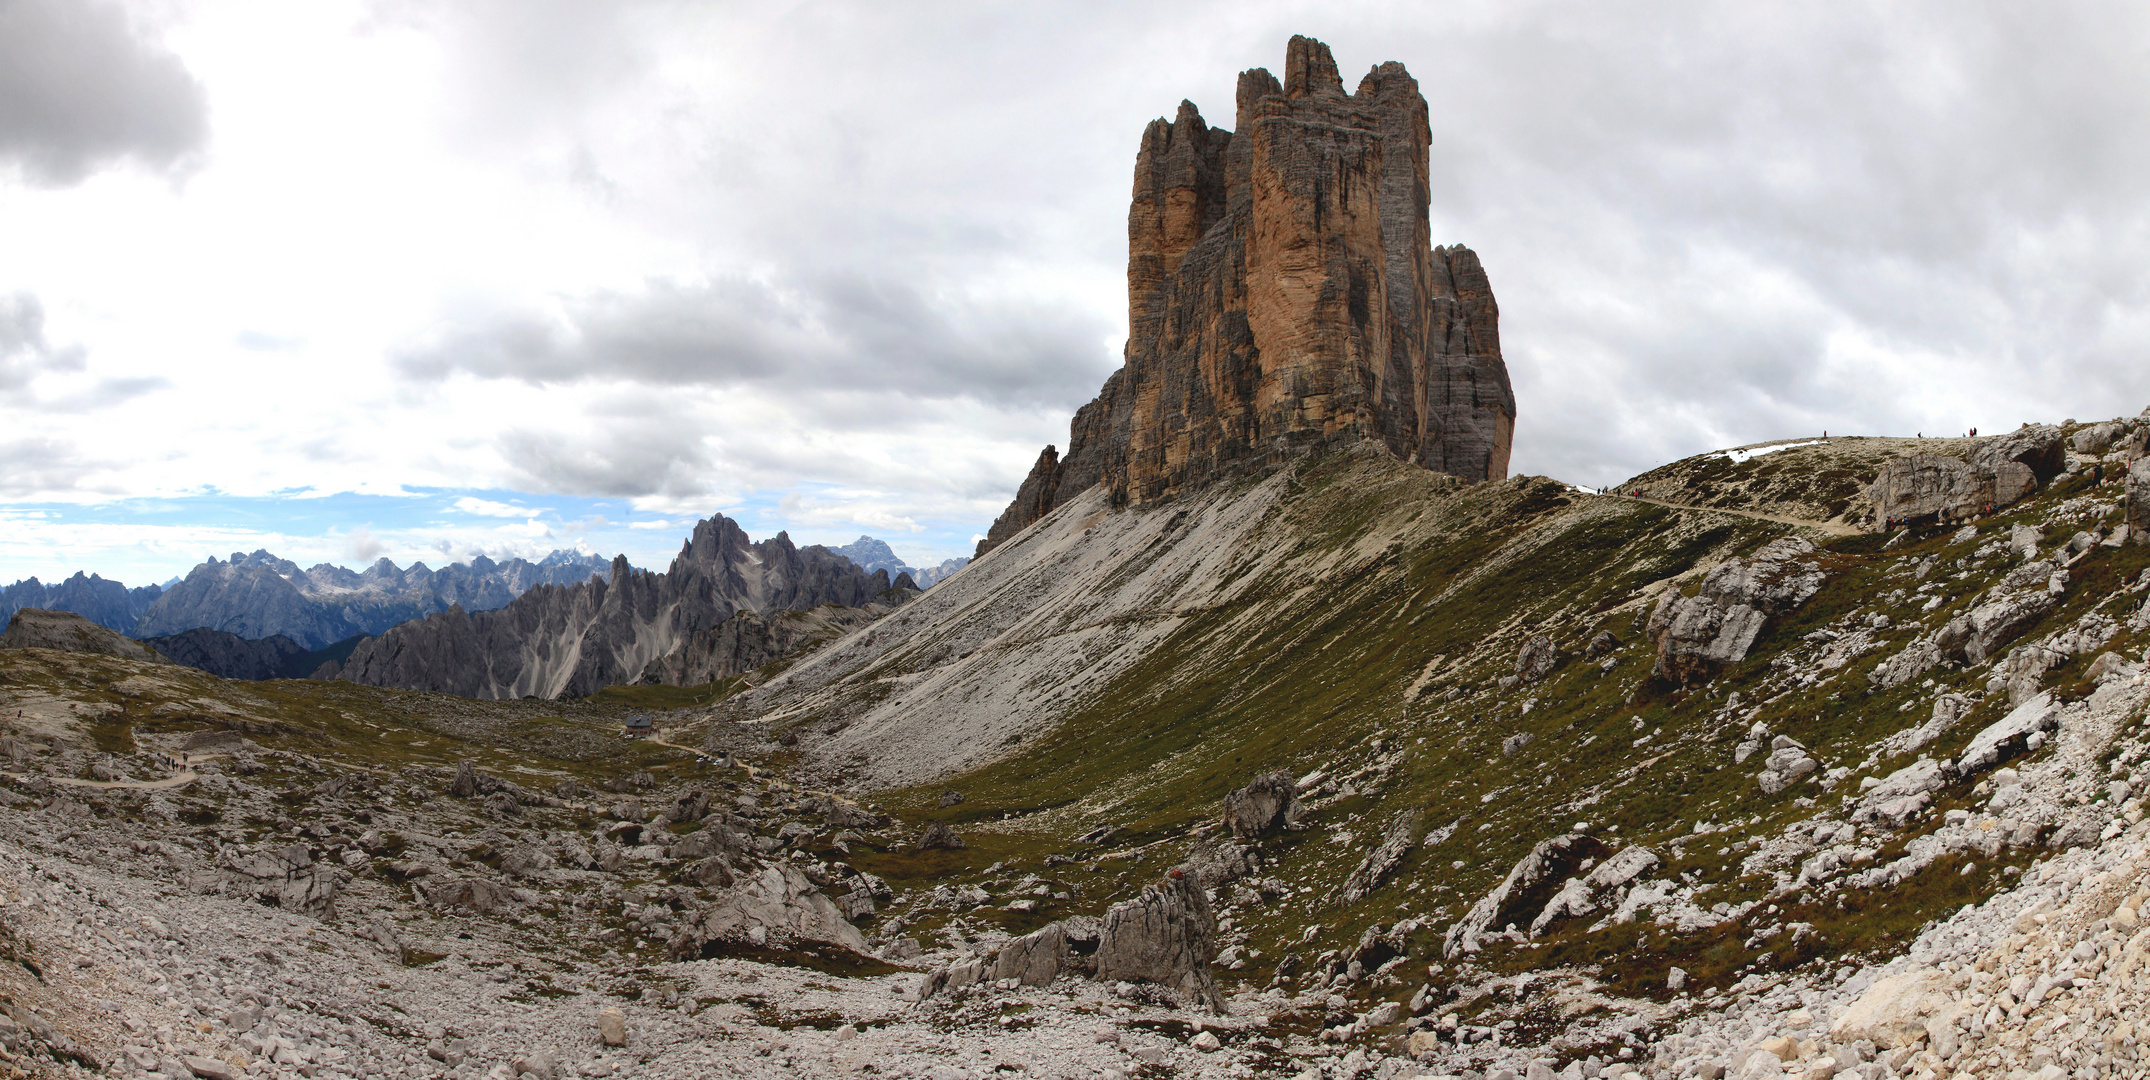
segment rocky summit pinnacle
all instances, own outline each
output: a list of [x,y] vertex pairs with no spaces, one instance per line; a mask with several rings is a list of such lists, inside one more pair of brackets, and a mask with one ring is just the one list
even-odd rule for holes
[[1428,107],[1415,79],[1397,62],[1376,66],[1347,94],[1328,46],[1308,37],[1291,39],[1283,83],[1263,68],[1243,72],[1238,82],[1236,131],[1209,128],[1191,101],[1147,126],[1138,151],[1129,219],[1129,336],[1123,366],[1073,419],[1066,455],[1049,445],[979,548],[980,555],[1093,485],[1104,484],[1116,505],[1153,502],[1243,469],[1345,443],[1374,439],[1400,459],[1471,481],[1506,478],[1515,413],[1514,397],[1498,344],[1497,307],[1479,258],[1467,248],[1431,245]]

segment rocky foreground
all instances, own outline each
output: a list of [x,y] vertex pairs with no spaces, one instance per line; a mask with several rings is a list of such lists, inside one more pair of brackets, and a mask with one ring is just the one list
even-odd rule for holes
[[[2150,681],[2133,674],[2062,710],[2046,760],[1991,775],[1982,812],[1953,811],[1938,846],[1992,854],[2008,843],[2007,817],[2084,805],[2102,811],[2102,829],[2028,867],[2014,886],[1930,924],[1901,955],[1754,973],[1725,988],[1628,997],[1571,967],[1495,975],[1462,958],[1449,994],[1354,1012],[1357,981],[1417,983],[1420,958],[1393,957],[1376,972],[1292,989],[1233,981],[1229,916],[1219,922],[1192,881],[1214,869],[1185,863],[1131,905],[1184,894],[1137,913],[1191,934],[1179,986],[1159,970],[1116,970],[1167,961],[1150,934],[1145,951],[1115,950],[1110,937],[1130,907],[1016,938],[962,918],[922,943],[904,924],[934,908],[981,912],[989,898],[944,888],[894,896],[878,878],[804,853],[816,836],[839,845],[904,844],[881,814],[721,762],[694,782],[659,787],[647,772],[619,778],[609,793],[568,780],[543,793],[468,768],[391,774],[217,736],[153,739],[143,754],[84,759],[15,740],[0,854],[0,989],[9,1001],[0,1044],[10,1075],[409,1077],[1183,1075],[1766,1078],[2142,1077],[2137,1026],[2150,1011],[2150,932],[2139,911],[2150,890],[2150,831],[2128,779],[2145,751],[2141,716]],[[1221,811],[1226,832],[1290,829],[1311,813],[1288,776],[1252,786]],[[1840,888],[1885,888],[1887,876],[1967,872],[1891,865]],[[1018,897],[1080,887],[1034,878],[999,890]],[[847,922],[880,904],[885,916],[871,943]],[[68,784],[64,774],[86,767],[110,779]],[[855,946],[810,956],[816,938]]]

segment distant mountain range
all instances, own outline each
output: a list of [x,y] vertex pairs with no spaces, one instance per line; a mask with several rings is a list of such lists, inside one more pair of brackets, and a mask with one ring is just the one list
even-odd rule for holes
[[47,586],[33,576],[0,589],[0,625],[18,609],[28,608],[72,612],[83,616],[92,622],[128,634],[142,616],[163,593],[161,586],[151,585],[130,589],[121,583],[79,571],[65,581]]
[[[538,585],[570,586],[616,574],[613,562],[593,554],[558,549],[535,563],[518,557],[499,562],[484,556],[435,570],[420,562],[403,569],[385,557],[361,572],[325,563],[307,569],[264,550],[209,559],[168,583],[134,588],[82,571],[52,586],[32,577],[0,589],[0,626],[20,608],[73,612],[99,625],[150,643],[175,661],[229,678],[303,677],[324,663],[345,661],[361,638],[378,637],[397,625],[459,608],[467,615],[503,609]],[[856,542],[829,550],[858,567],[865,578],[882,571],[891,582],[906,574],[923,590],[963,568],[969,559],[949,559],[934,567],[910,567],[882,540],[863,535]],[[814,593],[806,608],[825,599]],[[735,591],[743,601],[753,590]]]
[[251,554],[233,553],[228,561],[211,557],[168,588],[149,586],[130,590],[120,583],[81,573],[50,587],[30,578],[0,590],[0,620],[22,607],[69,611],[135,638],[160,638],[199,628],[225,631],[250,641],[282,636],[309,653],[359,635],[377,635],[400,623],[461,605],[467,612],[499,609],[537,584],[574,584],[610,570],[610,562],[600,556],[559,549],[537,562],[516,558],[497,562],[485,556],[434,570],[419,562],[405,569],[384,558],[362,573],[325,563],[306,569],[263,550]]
[[[616,558],[610,575],[567,586],[535,587],[500,610],[474,613],[455,607],[362,642],[342,665],[337,677],[374,686],[436,691],[476,698],[583,696],[622,682],[698,685],[740,670],[733,661],[745,654],[758,666],[812,635],[773,618],[787,611],[810,612],[826,604],[850,610],[836,621],[858,626],[916,594],[884,569],[868,572],[851,559],[822,546],[796,547],[784,532],[755,544],[733,520],[718,514],[697,524],[667,572],[638,571]],[[751,629],[730,624],[736,615],[750,614]]]
[[909,573],[919,589],[926,589],[966,566],[970,558],[957,558],[945,560],[936,567],[917,568],[905,564],[885,542],[864,534],[857,541],[831,549],[848,558],[870,573],[876,570],[886,570],[892,580],[903,573]]

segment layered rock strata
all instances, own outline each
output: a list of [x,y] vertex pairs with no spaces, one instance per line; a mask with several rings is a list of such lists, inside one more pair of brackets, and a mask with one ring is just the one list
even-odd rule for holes
[[[770,644],[766,634],[724,635],[720,628],[743,610],[773,614],[834,604],[857,609],[890,590],[885,571],[869,575],[850,560],[819,546],[796,548],[785,534],[753,544],[736,523],[720,515],[699,523],[665,574],[636,570],[617,557],[610,581],[595,578],[575,586],[537,585],[500,610],[472,613],[459,608],[401,625],[361,644],[342,667],[340,677],[354,682],[483,698],[582,696],[624,682],[678,680],[730,669],[729,662],[763,655]],[[696,639],[715,632],[719,639]]]
[[1151,122],[1138,150],[1129,218],[1129,336],[1123,366],[1073,419],[1067,454],[1047,446],[1013,501],[978,547],[981,554],[1095,484],[1104,484],[1116,505],[1156,501],[1237,471],[1346,442],[1375,439],[1398,458],[1473,481],[1506,477],[1516,407],[1498,341],[1498,310],[1478,256],[1465,248],[1430,245],[1429,134],[1426,99],[1402,64],[1382,63],[1347,94],[1328,46],[1305,37],[1292,38],[1283,83],[1263,68],[1244,72],[1238,81],[1236,130],[1211,129],[1191,102],[1182,102],[1175,120]]

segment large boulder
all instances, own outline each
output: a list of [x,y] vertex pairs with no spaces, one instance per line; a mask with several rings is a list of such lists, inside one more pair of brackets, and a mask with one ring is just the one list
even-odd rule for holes
[[734,892],[684,924],[668,944],[674,958],[700,959],[709,947],[725,943],[777,946],[803,941],[837,945],[863,955],[869,950],[863,936],[846,918],[841,909],[788,862],[775,862],[744,878]]
[[334,898],[351,876],[328,863],[316,863],[309,848],[301,843],[270,850],[253,851],[228,847],[218,855],[219,890],[227,894],[244,896],[316,916],[325,916],[333,910]]
[[503,872],[519,877],[536,877],[555,868],[556,862],[552,852],[542,844],[532,843],[523,843],[511,849],[501,860],[500,868]]
[[1048,986],[1059,976],[1069,946],[1062,924],[1055,922],[1030,934],[1015,938],[1004,945],[995,958],[993,979],[1015,978],[1024,986]]
[[1957,458],[1934,454],[1916,454],[1887,463],[1866,491],[1876,519],[1899,522],[1958,521],[1974,518],[1988,507],[2010,505],[2035,488],[2035,478],[2028,468],[2012,462],[1998,472],[1983,471]]
[[1934,644],[1941,656],[1976,665],[1983,663],[2055,610],[2057,602],[2051,591],[2045,588],[2030,588],[2000,593],[1947,623],[1935,634]]
[[2070,444],[2076,453],[2082,455],[2093,455],[2101,453],[2127,431],[2127,425],[2118,421],[2108,421],[2102,423],[2085,425],[2071,437]]
[[1931,802],[1931,794],[1947,785],[1954,772],[1946,762],[1923,758],[1891,774],[1861,796],[1851,815],[1853,822],[1877,822],[1901,828]]
[[1648,621],[1648,631],[1659,649],[1653,675],[1684,685],[1705,681],[1721,667],[1743,659],[1771,617],[1792,611],[1818,591],[1826,578],[1817,563],[1808,558],[1817,550],[1810,541],[1785,537],[1767,544],[1750,557],[1730,559],[1711,571],[1695,597],[1684,597],[1675,589],[1664,593]]
[[1282,770],[1254,778],[1246,787],[1226,794],[1223,801],[1223,823],[1233,836],[1254,837],[1295,825],[1302,813],[1296,784],[1289,772]]
[[1145,888],[1139,897],[1113,906],[1105,915],[1095,959],[1098,980],[1148,982],[1172,987],[1197,999],[1221,1015],[1224,1007],[1209,970],[1217,952],[1215,919],[1204,891],[1191,877],[1175,869],[1162,882]]
[[2067,468],[2066,447],[2058,426],[2025,424],[2015,432],[1982,440],[1970,457],[1971,465],[1986,470],[1997,470],[2003,463],[2012,463],[2028,469],[2038,484],[2045,484]]
[[1880,979],[1861,998],[1837,1016],[1830,1029],[1831,1041],[1842,1046],[1865,1040],[1884,1050],[1908,1046],[1927,1036],[1926,1018],[1952,1005],[1947,976],[1933,969],[1917,969]]
[[1618,899],[1618,892],[1662,864],[1662,859],[1651,849],[1638,845],[1628,847],[1596,864],[1587,874],[1569,879],[1531,923],[1528,933],[1534,938],[1564,919],[1585,916]]
[[753,853],[752,842],[721,821],[709,820],[701,829],[686,835],[673,845],[668,854],[671,859],[688,862],[721,855],[744,856]]
[[1536,634],[1529,639],[1519,651],[1515,664],[1514,673],[1521,682],[1528,683],[1542,679],[1556,669],[1566,658],[1547,634]]
[[2029,425],[2011,434],[1976,441],[1965,458],[1927,453],[1915,454],[1887,463],[1867,490],[1875,518],[1911,522],[1968,520],[1989,509],[2012,505],[2061,472],[2066,466],[2066,448],[2057,427]]
[[2060,706],[2049,693],[2040,693],[2016,707],[2000,720],[1979,731],[1972,739],[1958,759],[1957,770],[1966,775],[1996,766],[2006,759],[2024,750],[2033,735],[2050,730],[2057,726]]
[[472,798],[479,794],[481,790],[474,764],[471,760],[465,759],[458,762],[455,774],[447,790],[448,795],[460,798]]
[[1600,858],[1609,853],[1605,844],[1583,834],[1571,833],[1543,840],[1517,862],[1502,882],[1480,899],[1445,933],[1444,955],[1453,956],[1462,951],[1477,952],[1481,935],[1513,923],[1529,921],[1531,916],[1542,911],[1565,880],[1574,875],[1585,860]]
[[1385,830],[1382,842],[1367,854],[1345,883],[1342,893],[1345,903],[1355,902],[1372,893],[1395,868],[1416,843],[1421,816],[1417,810],[1399,813]]

